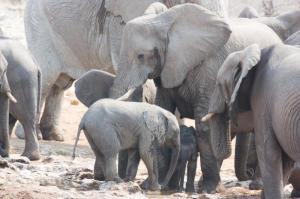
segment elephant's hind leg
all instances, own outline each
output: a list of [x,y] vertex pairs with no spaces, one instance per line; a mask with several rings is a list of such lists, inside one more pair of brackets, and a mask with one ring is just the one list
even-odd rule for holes
[[106,181],[114,181],[118,183],[122,182],[122,180],[118,175],[117,167],[116,163],[117,159],[117,154],[114,154],[107,157],[105,157],[105,177]]
[[40,129],[44,140],[49,140],[64,141],[63,137],[59,132],[59,127],[58,129],[59,121],[59,117],[61,110],[64,91],[64,90],[57,86],[58,85],[53,85],[53,86],[47,98],[46,98],[44,110],[41,120],[40,125]]
[[9,114],[9,135],[11,136],[13,129],[17,121],[17,120],[13,115]]

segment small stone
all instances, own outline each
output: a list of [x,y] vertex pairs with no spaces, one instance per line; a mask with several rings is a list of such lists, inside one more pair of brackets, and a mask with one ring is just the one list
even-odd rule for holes
[[2,158],[0,158],[0,168],[5,168],[9,167],[9,165],[8,161]]
[[54,159],[50,156],[45,157],[42,161],[44,163],[50,163],[54,161]]

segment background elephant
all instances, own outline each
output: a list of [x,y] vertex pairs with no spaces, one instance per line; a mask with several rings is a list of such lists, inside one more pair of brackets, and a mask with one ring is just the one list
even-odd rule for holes
[[256,18],[260,17],[259,13],[257,11],[254,7],[250,6],[246,6],[240,13],[238,16],[240,18]]
[[[207,124],[201,122],[201,117],[207,113],[209,98],[213,90],[216,76],[218,70],[227,55],[231,52],[241,49],[255,42],[259,43],[262,47],[281,42],[280,38],[269,28],[263,24],[251,21],[247,19],[228,19],[225,21],[206,9],[195,4],[186,4],[173,7],[167,11],[159,15],[145,16],[137,18],[127,23],[124,30],[120,54],[121,59],[118,73],[111,91],[113,97],[120,96],[129,89],[140,86],[149,78],[154,78],[158,89],[155,102],[173,113],[177,107],[182,117],[195,119],[198,144],[200,153],[201,165],[203,176],[203,180],[199,191],[214,192],[218,186],[220,181],[219,171],[220,165],[213,155],[209,141],[209,128]],[[255,37],[258,33],[262,37]]]
[[140,155],[146,166],[148,171],[148,182],[150,182],[150,190],[157,190],[161,188],[158,183],[157,168],[157,158],[156,151],[158,146],[165,145],[169,147],[172,151],[170,167],[166,175],[163,185],[168,183],[175,169],[179,154],[180,147],[179,126],[176,117],[171,113],[157,106],[146,103],[130,102],[126,102],[110,99],[104,99],[98,101],[92,105],[82,118],[79,128],[73,154],[75,155],[75,148],[82,128],[96,156],[95,169],[95,174],[100,172],[96,170],[102,170],[106,180],[110,180],[121,181],[117,174],[116,161],[118,152],[125,149],[138,150]]
[[31,55],[26,48],[21,45],[18,41],[4,37],[0,37],[0,50],[3,54],[8,63],[7,68],[7,76],[8,80],[11,90],[12,94],[18,99],[18,103],[14,103],[10,104],[10,115],[9,122],[10,130],[11,132],[17,120],[21,123],[24,129],[25,133],[25,147],[24,151],[21,155],[27,157],[31,160],[37,160],[40,158],[39,147],[37,136],[37,130],[36,132],[38,122],[40,109],[39,108],[41,88],[41,73],[39,68],[36,64]]
[[9,141],[9,100],[10,100],[15,103],[17,103],[17,101],[13,95],[12,96],[7,76],[7,65],[8,65],[7,61],[3,55],[0,50],[0,69],[1,75],[0,86],[1,84],[0,91],[0,155],[3,157],[7,157],[9,154],[9,146],[10,148]]
[[[182,2],[182,0],[93,0],[86,1],[78,0],[62,0],[58,1],[54,0],[28,0],[25,12],[25,29],[28,46],[41,68],[43,75],[42,97],[41,104],[45,104],[43,115],[40,123],[40,128],[44,139],[62,141],[63,137],[59,132],[58,125],[62,99],[64,90],[68,88],[74,80],[78,78],[85,72],[93,68],[104,70],[112,73],[116,72],[119,61],[119,52],[122,33],[126,23],[137,16],[141,16],[149,5],[154,2],[161,2],[171,6]],[[204,3],[220,13],[226,13],[223,5],[223,0],[202,0]]]
[[299,134],[298,123],[300,116],[298,111],[300,107],[298,100],[300,95],[298,91],[299,77],[300,68],[299,61],[300,49],[291,46],[280,44],[265,48],[261,50],[257,44],[254,44],[241,51],[238,51],[228,56],[218,73],[215,90],[210,100],[209,113],[203,120],[204,121],[211,118],[210,125],[212,133],[212,139],[214,154],[220,158],[224,158],[230,146],[226,144],[228,135],[228,123],[239,127],[243,127],[238,120],[240,114],[248,112],[250,117],[248,121],[253,121],[253,125],[255,130],[255,139],[256,147],[263,183],[264,191],[262,195],[265,198],[284,198],[283,185],[286,184],[293,168],[294,161],[300,161],[299,151],[300,152],[298,140]]

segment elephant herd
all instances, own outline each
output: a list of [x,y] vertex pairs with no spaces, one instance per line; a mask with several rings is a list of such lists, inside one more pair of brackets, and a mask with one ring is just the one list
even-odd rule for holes
[[[59,129],[59,118],[64,91],[70,87],[75,80],[75,92],[78,99],[89,108],[80,122],[73,154],[73,158],[81,130],[83,131],[95,155],[94,178],[98,180],[131,181],[135,179],[140,159],[145,163],[149,175],[140,186],[144,189],[154,190],[167,189],[184,190],[184,175],[187,166],[187,180],[185,188],[186,192],[195,192],[194,183],[199,153],[202,176],[198,183],[199,192],[213,193],[222,189],[220,170],[223,160],[231,155],[231,140],[236,137],[235,171],[239,180],[253,180],[249,188],[263,188],[262,198],[279,199],[284,197],[283,186],[290,182],[293,186],[292,196],[300,196],[300,93],[297,85],[300,81],[300,11],[293,11],[274,17],[261,17],[254,8],[246,7],[237,18],[227,17],[227,0],[92,0],[88,1],[76,0],[28,0],[24,15],[26,39],[29,51],[12,39],[0,36],[0,130],[0,156],[9,156],[9,136],[17,120],[22,124],[26,147],[22,155],[32,160],[40,159],[38,139],[64,141]],[[180,125],[174,115],[177,109],[181,118],[195,119],[195,128]]]

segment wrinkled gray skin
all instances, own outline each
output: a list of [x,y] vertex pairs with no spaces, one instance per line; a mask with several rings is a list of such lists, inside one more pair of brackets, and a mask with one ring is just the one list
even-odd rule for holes
[[170,189],[174,189],[179,191],[183,191],[184,178],[186,169],[187,167],[187,179],[185,192],[195,192],[194,185],[194,181],[196,173],[197,165],[198,152],[197,141],[196,137],[195,130],[193,127],[189,127],[182,125],[180,125],[180,153],[175,171],[170,181]]
[[260,17],[257,11],[254,7],[250,6],[246,6],[240,13],[238,16],[240,18],[256,18]]
[[212,136],[213,150],[215,155],[220,158],[224,158],[228,156],[227,152],[230,146],[226,144],[228,135],[228,119],[230,119],[232,124],[242,128],[244,127],[239,122],[240,115],[249,112],[250,117],[248,121],[253,121],[255,133],[255,142],[264,188],[262,198],[272,199],[277,198],[284,198],[283,186],[287,183],[295,161],[300,161],[299,132],[299,123],[300,115],[297,111],[300,107],[299,99],[300,95],[298,87],[299,83],[300,66],[299,61],[300,49],[287,45],[280,44],[265,48],[261,51],[258,45],[254,44],[241,51],[238,51],[228,56],[218,73],[215,90],[210,100],[209,111],[211,120],[210,124]]
[[[41,104],[45,104],[44,111],[40,123],[40,128],[44,139],[62,141],[63,137],[59,131],[59,118],[64,90],[70,87],[73,81],[78,78],[85,72],[93,68],[104,70],[112,73],[116,72],[119,62],[119,53],[122,33],[126,23],[136,17],[141,16],[149,5],[154,2],[162,2],[172,6],[186,1],[180,0],[92,0],[87,1],[77,0],[38,0],[28,0],[25,12],[25,29],[28,46],[41,68],[43,75],[42,97]],[[222,4],[223,0],[200,0],[207,6],[221,14],[227,13],[227,10],[222,10],[225,4]]]
[[81,129],[83,129],[87,139],[93,150],[96,158],[94,173],[99,174],[98,178],[103,179],[103,172],[105,180],[109,181],[113,180],[119,182],[122,180],[118,177],[116,162],[118,153],[122,150],[129,149],[133,151],[138,150],[139,154],[146,166],[148,171],[149,190],[160,190],[160,185],[158,184],[157,165],[157,154],[158,147],[164,145],[170,148],[172,151],[170,167],[162,184],[164,186],[168,183],[175,169],[180,150],[179,126],[176,117],[171,113],[157,106],[146,103],[126,102],[110,99],[104,99],[96,102],[90,107],[83,117],[80,123],[76,142],[74,148],[73,157],[75,154],[75,150]]
[[8,63],[7,70],[7,76],[8,80],[11,90],[12,94],[18,99],[18,103],[14,103],[10,104],[10,117],[9,121],[10,129],[11,132],[17,120],[21,123],[25,131],[25,148],[22,155],[27,157],[31,160],[37,160],[40,158],[39,147],[37,136],[37,127],[40,109],[39,108],[41,88],[41,73],[39,68],[34,61],[31,55],[26,48],[21,45],[18,41],[4,37],[0,37],[0,51],[2,52]]
[[15,103],[17,102],[13,95],[12,96],[11,91],[7,76],[7,68],[8,64],[7,61],[3,55],[0,50],[0,103],[0,156],[3,157],[8,157],[9,155],[9,147],[10,149],[9,140],[9,100],[13,101]]
[[[258,43],[263,47],[268,46],[274,43],[281,43],[280,38],[269,28],[263,24],[254,22],[248,19],[229,19],[225,21],[206,9],[195,4],[186,4],[173,7],[167,11],[159,15],[149,15],[137,18],[127,23],[124,30],[120,54],[120,64],[119,71],[111,91],[111,96],[120,96],[129,89],[140,86],[149,78],[155,78],[156,85],[158,88],[156,103],[174,113],[176,107],[183,117],[195,119],[196,123],[196,131],[201,160],[201,166],[203,174],[203,179],[200,183],[200,191],[213,192],[217,189],[220,181],[219,170],[220,165],[213,155],[209,141],[210,134],[208,125],[201,122],[201,117],[207,113],[208,107],[208,100],[213,90],[216,76],[218,70],[227,55],[232,52],[243,48],[253,43]],[[258,33],[262,37],[255,37]]]
[[[99,70],[93,69],[85,74],[81,77],[75,82],[75,92],[76,96],[85,106],[89,107],[95,102],[101,99],[105,98],[109,98],[109,91],[112,85],[115,78],[115,75]],[[118,167],[118,173],[120,178],[130,181],[134,179],[136,175],[140,159],[138,152],[134,155],[132,151],[130,157],[132,158],[128,162],[128,155],[130,151],[126,150],[120,152],[118,156],[119,160]],[[128,100],[136,102],[146,102],[150,104],[154,104],[156,93],[156,88],[153,81],[149,80],[143,85],[136,89],[135,90]]]

